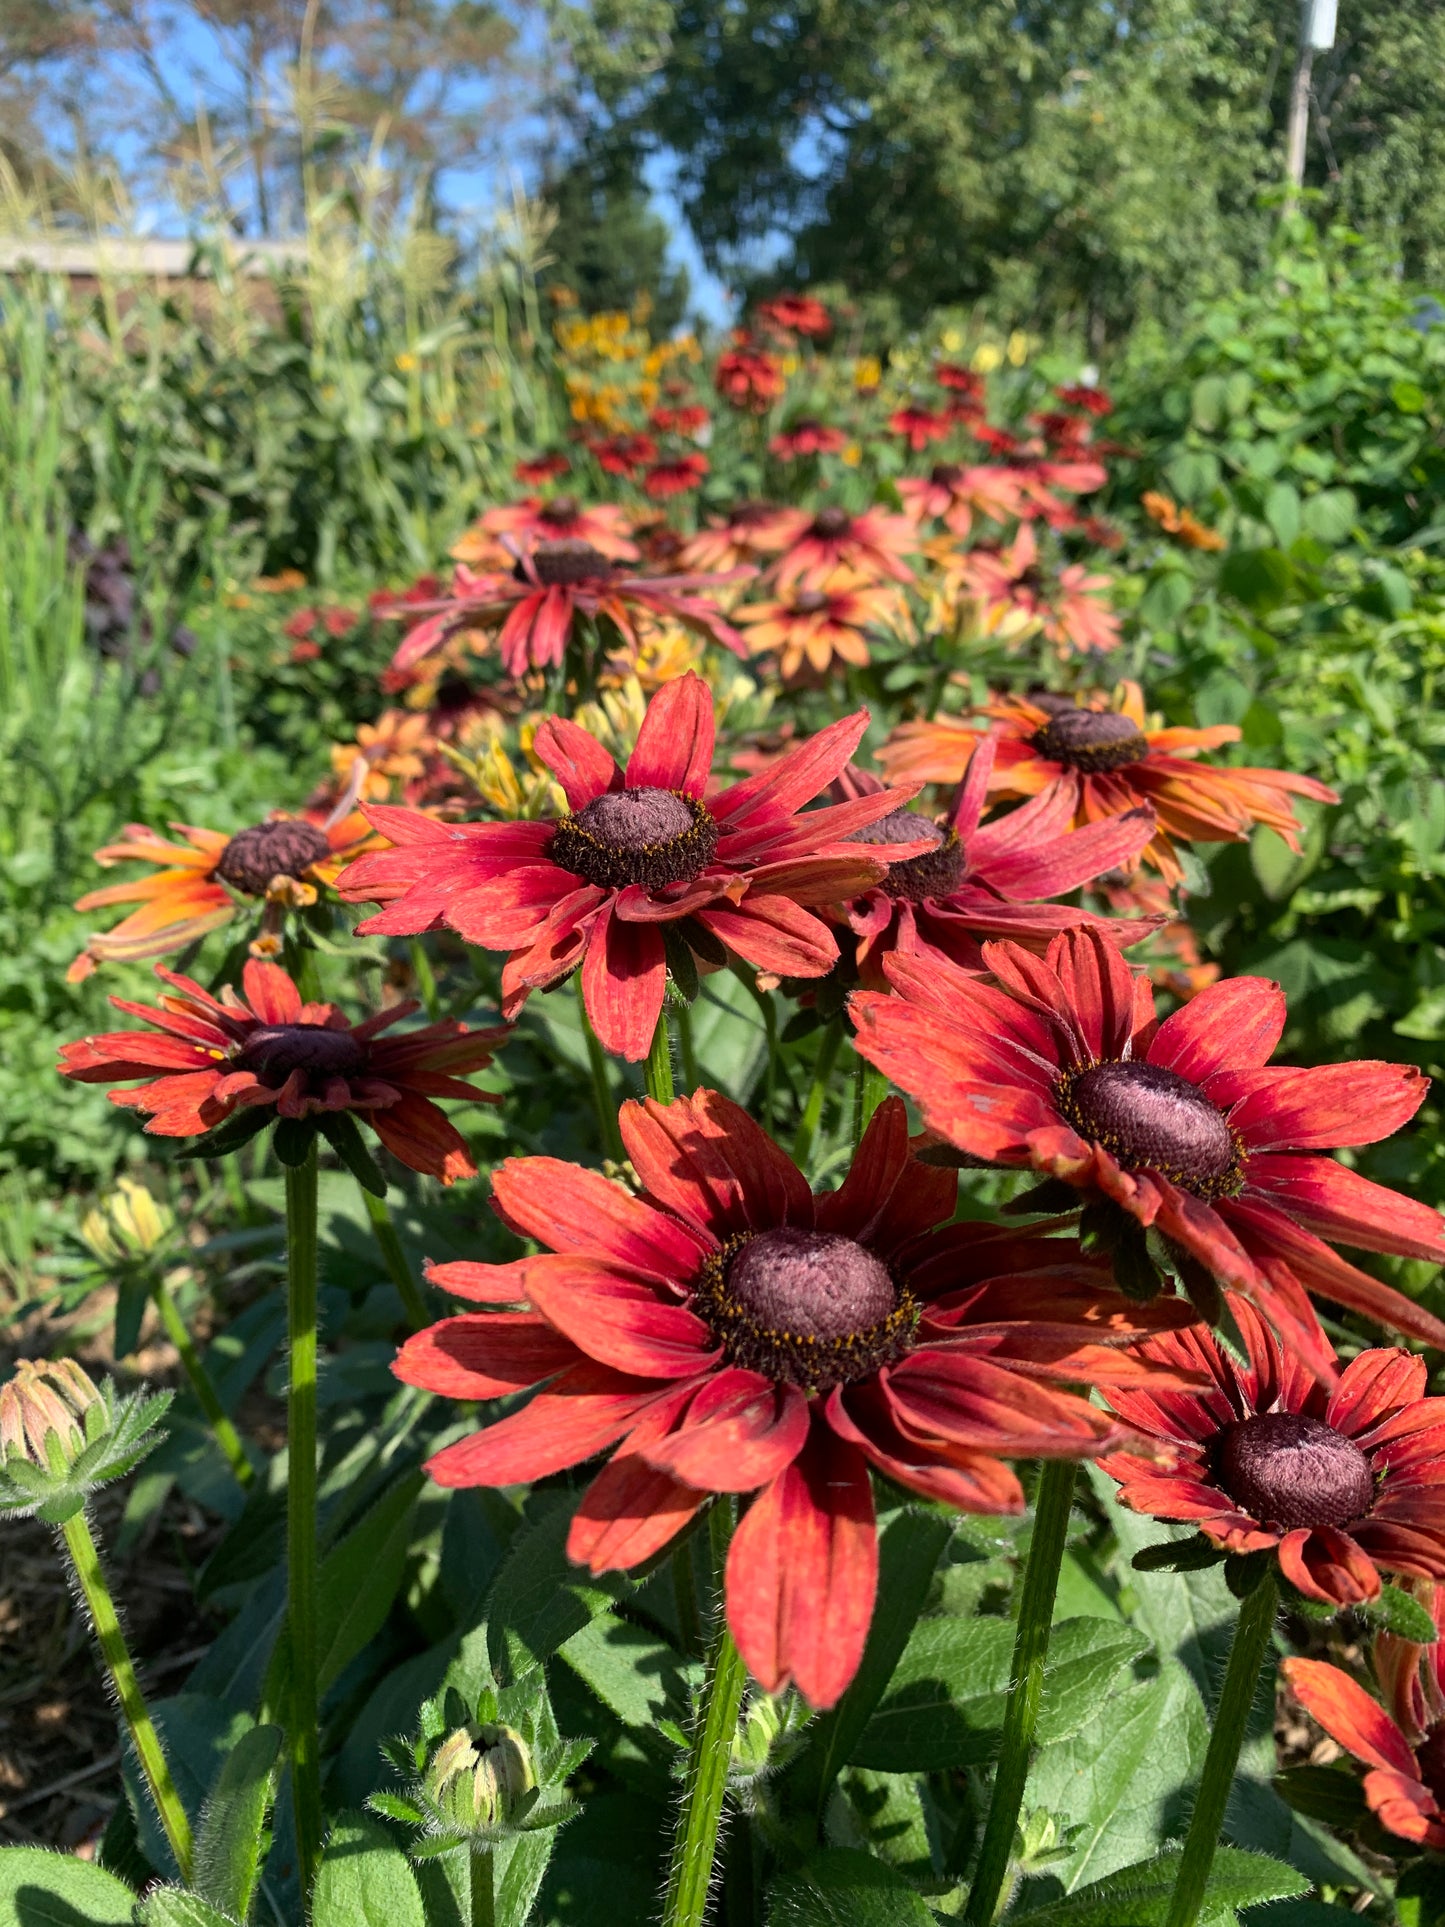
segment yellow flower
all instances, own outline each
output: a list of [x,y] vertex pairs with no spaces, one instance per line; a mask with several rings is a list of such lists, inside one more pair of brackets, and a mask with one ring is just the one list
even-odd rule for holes
[[400,372],[408,373],[414,371],[419,365],[418,356],[408,351],[403,351],[395,356],[395,365]]
[[863,356],[856,362],[854,370],[854,385],[857,390],[864,391],[877,388],[882,378],[882,365],[875,356]]
[[1007,358],[1013,367],[1022,367],[1028,358],[1031,344],[1029,336],[1021,330],[1014,330],[1010,335],[1007,346]]
[[970,364],[974,372],[986,375],[996,370],[1003,361],[1003,352],[996,344],[985,342],[974,351]]
[[954,328],[948,328],[942,334],[940,344],[945,353],[955,354],[961,351],[965,342],[965,338],[961,330]]
[[781,357],[781,367],[784,374],[789,377],[796,374],[801,364],[798,356],[794,353],[787,353]]
[[848,442],[841,452],[841,459],[846,466],[856,467],[860,464],[862,451],[860,445],[856,442]]

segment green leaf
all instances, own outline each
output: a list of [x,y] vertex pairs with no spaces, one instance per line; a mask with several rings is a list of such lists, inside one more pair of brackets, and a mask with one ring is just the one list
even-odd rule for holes
[[387,1189],[387,1182],[365,1142],[353,1115],[347,1111],[320,1114],[320,1129],[339,1157],[364,1190],[377,1197],[385,1197]]
[[1304,531],[1325,545],[1332,546],[1344,542],[1353,529],[1357,513],[1356,499],[1351,489],[1339,487],[1322,490],[1304,501],[1301,518]]
[[122,1882],[96,1865],[38,1847],[0,1847],[0,1927],[131,1927],[137,1898]]
[[1203,1570],[1222,1563],[1226,1555],[1225,1550],[1202,1533],[1196,1533],[1189,1538],[1176,1541],[1171,1540],[1142,1548],[1133,1555],[1132,1564],[1134,1571],[1149,1573],[1164,1571],[1171,1572]]
[[1219,587],[1251,610],[1260,613],[1267,613],[1288,603],[1296,590],[1295,573],[1287,557],[1277,548],[1235,550],[1223,560],[1219,575]]
[[273,1148],[279,1161],[288,1167],[297,1168],[304,1164],[313,1146],[316,1133],[315,1119],[281,1118],[277,1123],[273,1139]]
[[488,1602],[489,1648],[493,1670],[500,1684],[515,1681],[559,1649],[598,1614],[610,1606],[627,1583],[619,1577],[598,1582],[587,1580],[567,1558],[565,1546],[578,1494],[549,1493],[534,1501],[531,1509],[541,1515],[517,1531],[495,1581]]
[[1406,378],[1399,378],[1391,383],[1390,395],[1395,407],[1403,414],[1414,415],[1424,412],[1428,400],[1425,389],[1417,382]]
[[312,1927],[428,1927],[417,1879],[405,1855],[381,1826],[362,1815],[344,1815],[327,1838],[313,1893]]
[[[1121,1869],[1059,1901],[1032,1912],[1026,1904],[1014,1917],[1032,1927],[1164,1927],[1182,1854],[1177,1849]],[[1267,1857],[1222,1846],[1216,1851],[1200,1917],[1200,1927],[1233,1927],[1236,1909],[1301,1895],[1310,1884],[1293,1869]]]
[[597,1696],[625,1725],[653,1727],[660,1717],[684,1717],[687,1711],[689,1667],[673,1646],[655,1634],[612,1613],[601,1612],[559,1648],[560,1655]]
[[282,1737],[279,1727],[259,1726],[242,1736],[223,1767],[208,1802],[197,1834],[193,1886],[198,1894],[241,1920],[247,1919],[260,1868],[262,1841],[272,1797]]
[[[1015,1628],[1000,1618],[923,1620],[915,1628],[883,1698],[852,1753],[855,1764],[887,1772],[936,1771],[978,1764],[994,1758],[1011,1671]],[[1147,1636],[1117,1620],[1081,1619],[1061,1622],[1052,1631],[1039,1736],[1053,1743],[1069,1736],[1095,1715],[1103,1692],[1121,1669],[1148,1648]]]
[[199,1159],[208,1161],[221,1158],[249,1143],[273,1121],[273,1114],[267,1106],[255,1106],[237,1112],[212,1131],[173,1153],[176,1161]]
[[859,1669],[839,1704],[812,1725],[806,1748],[788,1776],[788,1800],[821,1815],[836,1776],[859,1742],[904,1653],[950,1535],[950,1523],[938,1515],[905,1508],[888,1522],[880,1536],[878,1590],[867,1643]]
[[136,1913],[138,1927],[238,1927],[237,1918],[213,1906],[196,1894],[172,1886],[153,1891]]
[[934,1927],[934,1917],[921,1897],[900,1874],[865,1852],[836,1848],[811,1857],[800,1871],[773,1882],[770,1892],[769,1927]]
[[1281,548],[1288,550],[1299,536],[1301,524],[1301,505],[1299,495],[1292,485],[1282,481],[1273,483],[1266,495],[1264,505],[1265,517]]
[[1167,630],[1188,606],[1195,592],[1195,578],[1189,571],[1176,565],[1167,565],[1152,575],[1139,606],[1139,618],[1150,629]]
[[412,1533],[413,1513],[426,1477],[419,1469],[406,1475],[387,1491],[323,1560],[318,1581],[318,1639],[320,1687],[324,1691],[383,1625],[401,1582]]
[[1376,1600],[1364,1603],[1358,1610],[1375,1626],[1401,1638],[1419,1644],[1434,1644],[1440,1635],[1430,1614],[1416,1598],[1395,1585],[1385,1584]]
[[1285,1770],[1276,1775],[1273,1782],[1274,1789],[1292,1810],[1342,1831],[1352,1830],[1366,1817],[1367,1808],[1360,1781],[1352,1770],[1332,1767],[1303,1765]]
[[151,1278],[144,1270],[136,1269],[121,1277],[117,1288],[113,1344],[117,1358],[127,1358],[137,1347],[144,1315],[151,1298]]

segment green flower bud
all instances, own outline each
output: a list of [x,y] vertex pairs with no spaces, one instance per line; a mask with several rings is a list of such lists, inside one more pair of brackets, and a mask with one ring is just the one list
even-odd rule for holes
[[21,1458],[49,1472],[63,1473],[88,1445],[85,1418],[88,1409],[102,1404],[101,1394],[80,1366],[68,1358],[55,1361],[18,1361],[14,1377],[0,1389],[0,1464]]
[[513,1821],[519,1803],[537,1784],[530,1752],[518,1732],[507,1726],[491,1725],[454,1731],[441,1742],[428,1767],[424,1788],[431,1802],[458,1833],[473,1837],[490,1837]]

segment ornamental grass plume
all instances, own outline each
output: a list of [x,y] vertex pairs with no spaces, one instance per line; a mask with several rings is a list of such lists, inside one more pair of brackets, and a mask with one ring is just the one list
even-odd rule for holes
[[1025,696],[1002,695],[984,708],[987,724],[946,717],[899,724],[877,755],[889,781],[957,783],[986,732],[997,742],[989,793],[1001,798],[1025,798],[1059,790],[1071,799],[1075,821],[1081,825],[1145,805],[1154,808],[1159,829],[1141,858],[1173,887],[1184,880],[1175,842],[1243,841],[1261,823],[1276,832],[1298,854],[1300,827],[1289,798],[1299,796],[1328,805],[1339,800],[1334,790],[1313,778],[1270,769],[1213,766],[1196,760],[1202,752],[1241,739],[1238,726],[1149,729],[1140,685],[1126,680],[1109,697],[1101,693],[1083,702],[1034,690]]
[[96,861],[107,867],[124,861],[157,865],[149,875],[87,893],[74,906],[82,912],[129,903],[140,904],[108,932],[92,935],[66,974],[69,983],[85,980],[101,962],[146,959],[182,950],[261,903],[260,935],[253,949],[259,954],[272,954],[286,910],[310,907],[348,859],[365,845],[372,832],[348,799],[328,814],[314,810],[296,816],[280,814],[231,834],[183,824],[171,825],[186,841],[172,844],[144,825],[127,824],[119,841],[95,851]]
[[867,729],[867,712],[842,719],[741,784],[707,795],[714,743],[713,697],[706,684],[690,672],[653,696],[624,774],[593,735],[559,716],[543,721],[532,750],[564,787],[571,812],[556,822],[443,824],[400,808],[377,808],[372,820],[395,847],[348,871],[341,886],[348,901],[381,901],[386,907],[358,927],[363,934],[413,934],[445,924],[471,943],[508,953],[502,976],[503,1015],[514,1017],[533,990],[545,989],[581,966],[581,988],[590,1023],[606,1049],[636,1061],[646,1056],[662,1009],[668,973],[722,965],[731,952],[759,970],[800,977],[824,976],[838,958],[837,940],[814,908],[846,898],[877,880],[887,861],[852,838],[906,798],[891,791],[816,811],[802,808],[835,778]]
[[910,1491],[972,1512],[1020,1512],[1024,1497],[1008,1457],[1088,1457],[1119,1441],[1107,1416],[1068,1386],[1138,1383],[1137,1338],[1193,1316],[1178,1300],[1132,1306],[1070,1242],[951,1222],[957,1179],[911,1157],[903,1103],[890,1098],[876,1112],[841,1189],[814,1196],[799,1169],[742,1109],[711,1090],[669,1104],[627,1102],[618,1121],[641,1197],[588,1170],[543,1157],[506,1161],[494,1174],[494,1207],[512,1230],[545,1246],[543,1255],[500,1265],[456,1263],[431,1267],[432,1283],[489,1308],[448,1319],[407,1341],[393,1368],[406,1383],[465,1400],[535,1393],[528,1405],[441,1450],[428,1470],[445,1487],[500,1486],[543,1478],[615,1449],[582,1498],[569,1533],[568,1556],[595,1571],[634,1567],[656,1556],[719,1494],[756,1494],[733,1539],[726,1569],[727,1619],[744,1660],[768,1692],[793,1682],[813,1706],[833,1705],[856,1671],[873,1611],[878,1556],[869,1466]]
[[1387,1138],[1415,1115],[1429,1086],[1417,1067],[1370,1061],[1315,1067],[1267,1066],[1285,1027],[1286,1005],[1278,985],[1256,976],[1221,980],[1159,1022],[1147,973],[1134,970],[1097,930],[1083,927],[1056,936],[1042,959],[1008,941],[983,946],[989,977],[972,976],[940,958],[892,955],[884,966],[893,994],[859,991],[850,999],[860,1053],[917,1101],[926,1126],[973,1160],[1037,1172],[1043,1182],[1013,1208],[1055,1211],[1081,1205],[1087,1235],[1110,1250],[1125,1288],[1147,1295],[1160,1288],[1165,1264],[1212,1317],[1221,1285],[1251,1298],[1281,1335],[1327,1380],[1338,1368],[1306,1293],[1312,1292],[1429,1345],[1445,1347],[1445,1325],[1402,1294],[1340,1259],[1331,1243],[1445,1262],[1445,1220],[1433,1209],[1377,1184],[1323,1153]]
[[449,1183],[477,1172],[465,1141],[436,1105],[439,1097],[497,1104],[499,1096],[478,1090],[460,1075],[487,1067],[507,1028],[473,1031],[452,1020],[389,1036],[383,1034],[419,1008],[403,1002],[354,1026],[335,1004],[304,1001],[292,978],[277,964],[251,959],[243,971],[243,996],[227,985],[218,1000],[193,980],[158,966],[156,974],[167,987],[156,1008],[112,997],[112,1005],[151,1027],[89,1036],[61,1047],[60,1071],[64,1076],[86,1083],[140,1082],[138,1089],[109,1091],[110,1102],[148,1114],[147,1132],[166,1137],[199,1136],[229,1125],[223,1148],[232,1148],[273,1121],[321,1128],[350,1164],[355,1151],[354,1123],[348,1133],[343,1119],[359,1115],[402,1163]]
[[[881,882],[846,905],[846,920],[856,940],[857,973],[868,987],[886,989],[882,959],[895,950],[923,957],[940,956],[973,971],[982,967],[982,942],[1007,938],[1039,953],[1061,929],[1088,926],[1116,945],[1129,946],[1157,929],[1162,919],[1154,915],[1108,918],[1083,909],[1047,902],[1131,861],[1154,833],[1153,812],[1143,809],[1079,830],[1070,829],[1070,810],[1047,796],[988,823],[981,823],[993,747],[986,739],[941,822],[909,807],[897,808],[869,829],[873,843],[932,841],[926,853],[893,863]],[[849,766],[834,788],[842,795],[876,794],[883,786],[875,777]]]

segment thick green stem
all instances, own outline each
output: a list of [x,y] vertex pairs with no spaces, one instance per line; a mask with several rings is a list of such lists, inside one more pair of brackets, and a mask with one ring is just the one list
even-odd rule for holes
[[663,1104],[670,1104],[674,1098],[674,1088],[668,1029],[667,1009],[665,1003],[658,1018],[645,1066],[645,1082],[648,1095]]
[[361,1193],[388,1275],[400,1295],[407,1319],[415,1332],[434,1322],[429,1313],[420,1288],[408,1263],[385,1200],[361,1186]]
[[314,1138],[302,1165],[286,1167],[289,1361],[288,1414],[288,1627],[291,1663],[290,1751],[301,1892],[306,1904],[319,1860],[322,1832],[320,1793],[317,1586],[317,1164]]
[[419,992],[429,1020],[436,1023],[440,1015],[438,988],[429,957],[420,937],[412,938],[410,946],[410,957]]
[[211,1428],[214,1437],[239,1484],[247,1487],[254,1479],[254,1471],[235,1426],[227,1414],[178,1308],[163,1279],[157,1276],[152,1287],[152,1295],[167,1335],[179,1354],[186,1376]]
[[809,1090],[793,1145],[793,1161],[806,1173],[843,1034],[843,1019],[839,1016],[831,1020],[824,1029]]
[[692,1025],[692,1008],[684,1005],[676,1009],[675,1016],[682,1078],[685,1089],[689,1094],[697,1089],[700,1079]]
[[101,1654],[109,1671],[138,1758],[183,1882],[189,1884],[192,1874],[193,1847],[190,1824],[171,1775],[162,1744],[145,1701],[83,1508],[64,1524],[60,1531],[87,1605]]
[[1187,1833],[1166,1927],[1195,1927],[1206,1892],[1211,1867],[1221,1831],[1246,1726],[1253,1705],[1261,1668],[1270,1645],[1278,1603],[1277,1581],[1271,1570],[1242,1603],[1196,1800]]
[[625,1153],[619,1128],[616,1102],[611,1088],[605,1056],[587,1013],[579,978],[577,992],[578,1009],[589,1062],[602,1146],[606,1156],[615,1162],[622,1163]]
[[1042,1465],[1035,1502],[1034,1527],[1021,1589],[1010,1689],[1004,1717],[1001,1746],[980,1853],[964,1919],[972,1927],[992,1927],[1008,1872],[1041,1702],[1054,1605],[1071,1512],[1077,1469],[1073,1460],[1049,1460]]
[[716,1642],[708,1666],[701,1707],[689,1757],[664,1906],[663,1927],[702,1927],[708,1904],[728,1773],[747,1671],[729,1632],[722,1606],[723,1574],[731,1528],[731,1503],[725,1497],[714,1501],[709,1522],[719,1612]]
[[757,997],[765,1031],[767,1052],[762,1122],[769,1131],[773,1131],[776,1112],[779,1052],[779,1040],[777,1031],[776,1014],[770,993],[756,991]]
[[494,1851],[490,1848],[474,1849],[471,1854],[470,1877],[470,1927],[496,1927]]
[[855,1091],[854,1133],[855,1146],[860,1143],[876,1110],[887,1093],[887,1077],[859,1055]]
[[699,1656],[703,1649],[702,1628],[698,1599],[692,1535],[690,1531],[670,1555],[675,1608],[682,1650],[690,1659]]

